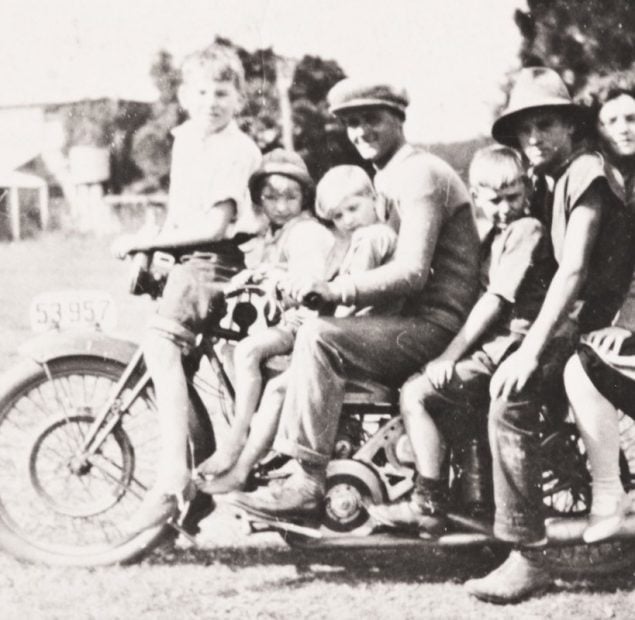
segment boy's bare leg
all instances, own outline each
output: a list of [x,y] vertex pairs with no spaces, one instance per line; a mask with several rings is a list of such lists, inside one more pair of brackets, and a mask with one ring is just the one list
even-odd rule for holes
[[217,476],[227,472],[236,464],[247,440],[247,434],[253,417],[261,397],[263,380],[261,369],[262,362],[275,355],[289,353],[293,345],[293,333],[282,328],[270,328],[265,331],[252,335],[237,344],[234,354],[235,380],[236,392],[235,415],[229,437],[224,445],[220,445],[215,453],[199,467],[198,472],[203,475]]
[[479,430],[482,425],[482,414],[488,399],[487,390],[492,369],[490,360],[483,352],[477,351],[472,356],[458,361],[449,382],[442,388],[435,388],[424,371],[411,377],[404,385],[401,391],[400,406],[407,434],[411,442],[417,471],[413,492],[409,499],[391,504],[374,505],[369,508],[369,512],[377,524],[397,529],[417,529],[420,533],[441,534],[447,526],[446,514],[448,507],[447,482],[444,475],[444,466],[447,449],[446,438],[456,446],[479,435]]
[[152,377],[157,403],[160,440],[160,451],[158,456],[157,477],[154,486],[145,497],[139,508],[127,525],[127,531],[135,533],[160,525],[178,512],[179,506],[189,488],[191,476],[188,464],[188,425],[189,401],[187,386],[182,361],[182,349],[166,333],[160,330],[151,329],[144,344],[144,356],[147,367]]
[[182,351],[177,344],[160,332],[152,330],[148,336],[144,348],[144,355],[147,367],[152,377],[157,401],[161,446],[155,488],[163,493],[178,494],[184,490],[190,478],[190,474],[187,458],[189,400],[186,380],[182,364]]
[[436,424],[425,408],[422,397],[424,388],[421,384],[426,382],[425,374],[415,375],[401,389],[400,407],[408,437],[410,438],[416,466],[418,472],[422,477],[438,481],[441,477],[441,470],[446,451],[446,443]]
[[257,414],[253,418],[247,442],[235,465],[224,474],[199,484],[199,488],[208,494],[219,494],[242,489],[253,467],[265,455],[272,445],[277,430],[287,385],[287,374],[283,373],[270,381],[266,385]]

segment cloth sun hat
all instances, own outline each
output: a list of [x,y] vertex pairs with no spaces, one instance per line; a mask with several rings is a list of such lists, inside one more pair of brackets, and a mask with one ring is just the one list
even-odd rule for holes
[[327,96],[330,113],[339,114],[351,109],[367,107],[385,107],[397,111],[403,116],[409,104],[409,96],[405,88],[388,82],[367,81],[345,78],[333,86]]
[[249,189],[252,201],[257,204],[260,199],[259,195],[263,180],[270,175],[277,174],[288,177],[298,182],[305,193],[313,192],[314,188],[314,182],[302,157],[293,151],[278,148],[264,155],[260,166],[251,176],[249,180]]
[[517,135],[515,127],[519,117],[526,111],[541,108],[552,108],[565,111],[577,123],[581,123],[584,115],[584,109],[574,103],[563,80],[558,73],[551,69],[543,67],[533,67],[520,70],[511,91],[507,108],[495,122],[492,127],[492,136],[498,143],[517,148]]

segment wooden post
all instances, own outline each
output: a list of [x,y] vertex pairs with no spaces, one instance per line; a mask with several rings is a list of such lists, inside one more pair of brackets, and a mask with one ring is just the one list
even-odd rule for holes
[[49,223],[50,214],[49,209],[49,196],[48,187],[45,183],[38,191],[39,195],[40,222],[42,230],[47,230]]
[[281,57],[276,57],[276,83],[280,105],[280,109],[282,134],[282,142],[285,148],[289,150],[294,150],[293,139],[293,121],[291,103],[289,97],[289,90],[292,83],[297,61],[293,59]]
[[13,240],[20,240],[20,216],[19,193],[18,187],[14,186],[9,189],[9,204],[10,218],[11,236]]

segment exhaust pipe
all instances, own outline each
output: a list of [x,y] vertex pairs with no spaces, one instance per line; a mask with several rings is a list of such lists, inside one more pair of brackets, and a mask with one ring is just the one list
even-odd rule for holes
[[[293,545],[310,549],[356,548],[408,547],[419,546],[455,547],[478,546],[488,544],[506,545],[511,543],[493,537],[490,525],[482,521],[457,514],[448,514],[449,519],[465,531],[447,533],[437,538],[433,537],[387,533],[365,533],[335,535],[314,529],[309,537],[306,532],[307,528],[282,522],[262,521],[255,519],[244,519],[251,531],[277,531],[283,533],[296,534]],[[545,521],[547,540],[544,545],[535,548],[546,548],[560,546],[583,545],[582,534],[588,523],[587,516],[578,517],[552,517]],[[627,538],[635,538],[635,513],[627,516],[620,530],[614,535],[601,542]]]

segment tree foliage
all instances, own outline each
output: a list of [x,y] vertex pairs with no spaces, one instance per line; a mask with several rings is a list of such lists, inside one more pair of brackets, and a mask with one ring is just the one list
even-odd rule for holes
[[520,54],[522,66],[546,65],[558,71],[575,94],[583,89],[589,80],[615,72],[635,68],[633,64],[635,57],[635,3],[631,0],[527,0],[528,11],[516,10],[515,21],[523,38]]
[[335,61],[307,55],[302,58],[296,65],[291,86],[289,90],[289,97],[292,107],[294,131],[293,140],[295,149],[303,156],[314,178],[319,179],[331,166],[347,163],[365,165],[346,137],[343,125],[329,113],[325,97],[333,85],[345,77],[343,70]]
[[[319,179],[328,168],[340,163],[360,163],[359,157],[348,141],[340,124],[327,112],[326,95],[331,87],[346,75],[336,61],[308,55],[295,62],[280,57],[270,48],[248,51],[225,38],[217,37],[213,44],[227,45],[236,51],[244,65],[246,82],[245,105],[237,120],[241,128],[251,136],[263,152],[282,146],[283,140],[280,93],[279,70],[281,66],[291,64],[293,71],[290,86],[285,94],[291,106],[292,134],[293,146],[305,159],[314,178]],[[170,131],[186,117],[179,106],[177,94],[180,83],[180,73],[168,51],[160,50],[149,70],[159,94],[159,100],[153,105],[151,117],[135,134],[132,147],[132,155],[136,165],[142,172],[143,180],[134,188],[140,191],[152,191],[167,187],[169,176],[169,157],[172,140]]]

